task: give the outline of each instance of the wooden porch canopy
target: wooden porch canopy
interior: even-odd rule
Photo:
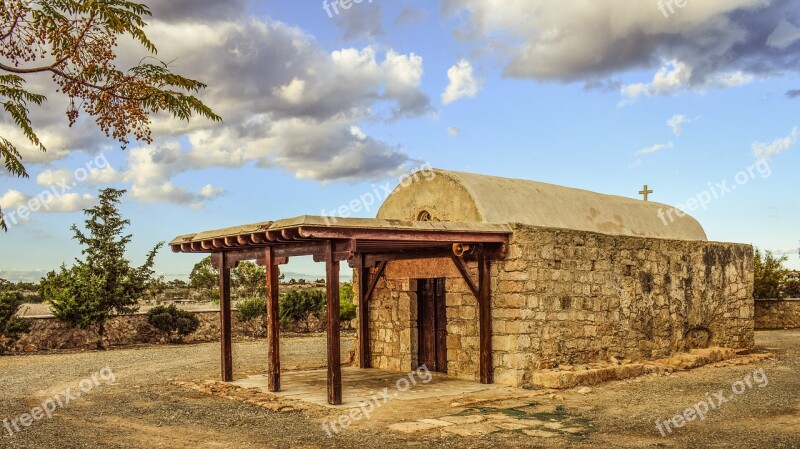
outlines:
[[[209,253],[220,272],[221,350],[222,380],[233,381],[231,331],[230,270],[243,260],[253,260],[266,267],[268,351],[268,386],[271,391],[280,391],[279,323],[278,319],[279,265],[287,263],[291,256],[312,256],[316,262],[326,262],[327,327],[328,402],[335,405],[342,404],[341,383],[339,315],[339,263],[345,261],[358,272],[359,361],[362,368],[370,368],[368,304],[388,261],[433,258],[451,258],[478,301],[480,326],[480,377],[482,383],[493,383],[491,348],[490,261],[505,257],[511,230],[508,226],[480,223],[420,222],[373,219],[356,219],[304,216],[298,218],[259,223],[180,236],[169,242],[174,253]],[[478,261],[478,279],[474,281],[465,264],[466,260]]]

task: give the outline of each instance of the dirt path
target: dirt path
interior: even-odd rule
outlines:
[[[643,447],[664,448],[741,447],[800,448],[800,330],[757,333],[758,346],[771,348],[777,358],[755,365],[708,367],[669,376],[647,377],[604,385],[582,392],[577,389],[556,393],[516,390],[472,406],[445,401],[395,406],[371,420],[329,439],[319,425],[331,412],[302,409],[290,412],[277,412],[241,401],[212,396],[177,385],[183,382],[201,382],[218,377],[218,344],[127,349],[96,353],[54,354],[0,358],[0,419],[14,420],[62,390],[80,391],[80,381],[109,366],[117,382],[108,385],[101,376],[90,391],[56,411],[51,418],[34,422],[11,437],[5,427],[0,426],[0,448],[185,448],[348,447]],[[509,401],[531,401],[530,418],[576,423],[586,431],[575,435],[563,432],[549,434],[510,429],[483,435],[460,435],[437,428],[406,434],[387,427],[402,420],[483,414],[515,416],[522,412],[508,408]],[[660,436],[655,424],[657,419],[663,421],[704,400],[707,392],[729,391],[735,382],[748,378],[752,387],[709,413],[704,420],[695,420]],[[281,344],[284,369],[320,367],[325,365],[325,339],[321,336],[284,339]],[[263,341],[235,344],[236,376],[261,373],[267,361]],[[768,383],[760,388],[751,375],[761,367]],[[350,351],[351,338],[342,339],[344,356]]]

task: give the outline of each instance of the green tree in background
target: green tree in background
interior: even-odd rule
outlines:
[[[194,266],[190,274],[190,287],[194,290],[198,290],[202,292],[204,297],[215,303],[219,301],[219,271],[212,265],[211,255],[204,258]]]
[[[92,117],[104,133],[122,143],[123,149],[132,137],[151,143],[150,116],[163,111],[182,120],[189,120],[194,114],[220,122],[220,117],[192,94],[206,88],[203,83],[172,73],[169,65],[152,57],[142,58],[137,65],[126,70],[118,68],[117,50],[120,41],[135,40],[153,56],[158,51],[144,31],[150,11],[146,5],[125,0],[4,0],[0,5],[0,101],[7,116],[18,128],[29,146],[45,152],[45,142],[40,140],[29,116],[29,105],[41,106],[48,98],[27,88],[27,80],[44,76],[53,80],[53,90],[69,99],[66,117],[71,127],[77,121],[81,111]],[[20,177],[29,177],[16,143],[0,136],[0,158],[9,174]],[[0,211],[0,229],[8,229]]]
[[[232,284],[236,292],[244,298],[252,298],[256,297],[263,298],[266,296],[266,268],[251,261],[244,261],[239,263],[237,267],[233,269],[231,274],[232,280]]]
[[[761,252],[761,250],[755,249],[754,267],[755,281],[754,295],[755,299],[775,299],[783,297],[782,287],[788,271],[782,265],[789,259],[785,256],[777,257],[770,251]]]
[[[133,313],[138,309],[137,302],[144,294],[152,278],[155,255],[164,243],[159,244],[149,252],[143,265],[134,268],[125,257],[126,249],[133,235],[123,235],[124,230],[131,222],[121,217],[118,206],[125,191],[110,188],[100,191],[98,205],[83,212],[89,217],[85,221],[86,232],[82,231],[74,224],[71,228],[81,246],[85,260],[76,259],[76,264],[70,268],[62,267],[57,280],[51,279],[47,299],[50,303],[54,316],[70,324],[84,328],[95,325],[98,335],[97,348],[102,350],[106,323],[114,315]]]

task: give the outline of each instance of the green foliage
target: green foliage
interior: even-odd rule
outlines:
[[[51,303],[51,309],[55,317],[71,324],[85,329],[92,325],[96,326],[98,335],[97,347],[101,350],[106,322],[114,315],[133,313],[138,309],[137,302],[144,294],[152,278],[154,260],[162,242],[149,252],[143,265],[133,268],[125,257],[126,248],[133,236],[121,234],[130,221],[121,217],[117,206],[125,191],[110,188],[100,191],[98,206],[83,211],[88,217],[85,223],[88,234],[72,226],[75,238],[81,245],[85,260],[76,259],[76,264],[71,267],[61,266],[61,272],[49,274],[42,282],[43,297]]]
[[[148,311],[148,323],[155,328],[164,333],[171,342],[175,339],[180,340],[192,333],[197,331],[200,325],[200,320],[195,314],[179,309],[174,304],[167,307],[163,306],[158,306]]]
[[[190,288],[201,291],[203,296],[214,303],[219,303],[219,271],[214,267],[210,256],[203,259],[194,266],[190,275]]]
[[[775,299],[783,297],[782,284],[788,271],[783,267],[783,263],[789,259],[785,256],[777,257],[770,251],[762,252],[756,248],[754,262],[755,282],[754,295],[755,299]]]
[[[164,294],[168,287],[168,284],[164,281],[164,276],[160,276],[156,278],[153,278],[147,283],[146,294],[150,299],[155,301]]]
[[[236,303],[237,312],[239,320],[243,322],[247,322],[257,318],[262,318],[266,316],[266,310],[267,306],[265,296],[253,297],[244,299]]]
[[[784,292],[787,297],[794,298],[800,298],[800,280],[792,280],[785,283]]]
[[[0,290],[0,338],[7,339],[12,342],[18,339],[20,335],[28,331],[31,323],[30,320],[17,317],[17,314],[24,301],[23,296],[18,291]],[[4,347],[0,343],[0,353]]]
[[[234,291],[246,298],[259,297],[264,297],[266,294],[266,272],[265,267],[258,265],[251,261],[244,261],[239,263],[237,267],[231,271],[232,284]]]
[[[354,304],[354,297],[355,297],[352,283],[345,283],[340,285],[340,321],[352,321],[356,316],[356,308]]]
[[[340,321],[350,321],[356,318],[356,308],[352,301],[340,300]]]
[[[293,323],[300,322],[304,324],[306,332],[310,331],[310,318],[316,318],[321,319],[324,313],[326,304],[326,295],[324,291],[312,289],[307,290],[290,290],[286,292],[280,300],[279,307],[279,314],[281,323],[285,325]]]

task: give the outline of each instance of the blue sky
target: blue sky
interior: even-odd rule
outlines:
[[[76,185],[50,202],[50,210],[34,212],[1,237],[0,277],[33,280],[79,254],[68,227],[83,220],[80,210],[92,204],[98,189],[108,185],[129,189],[121,210],[132,220],[130,257],[138,263],[154,244],[184,233],[331,210],[426,162],[433,167],[536,180],[635,198],[644,183],[654,190],[651,200],[681,206],[723,182],[736,188],[693,213],[712,240],[748,243],[787,254],[792,268],[800,268],[798,220],[800,215],[798,134],[800,97],[800,7],[790,1],[748,0],[689,2],[685,7],[659,8],[659,1],[602,0],[569,2],[527,1],[445,0],[440,2],[367,0],[328,16],[321,1],[179,1],[154,6],[149,32],[164,60],[174,60],[174,70],[210,85],[200,96],[224,118],[222,126],[196,119],[187,125],[162,116],[153,120],[154,144],[135,143],[123,152],[84,117],[73,129],[66,129],[65,107],[44,78],[30,81],[50,97],[47,107],[33,112],[34,122],[48,146],[48,154],[24,151],[31,179],[0,178],[0,204],[7,214],[66,177]],[[186,277],[198,257],[165,251],[157,257],[157,271],[169,277]],[[294,260],[286,270],[322,276],[323,268],[306,259]],[[123,39],[119,63],[138,61],[143,50]],[[14,137],[11,125],[0,122],[0,135]],[[738,172],[754,174],[737,185]],[[88,166],[87,180],[77,171]]]

